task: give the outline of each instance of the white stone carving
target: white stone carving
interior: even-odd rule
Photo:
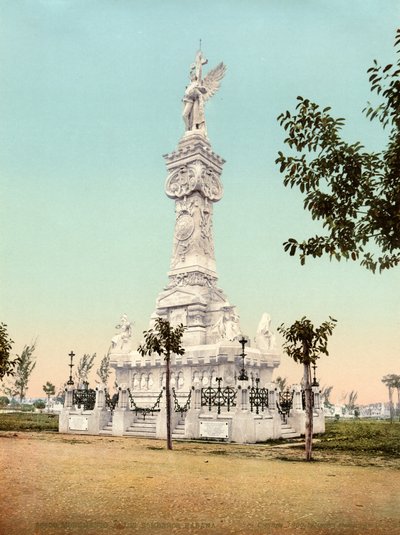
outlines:
[[[221,62],[202,79],[202,68],[208,61],[199,50],[196,55],[195,61],[190,70],[190,84],[187,86],[182,100],[184,105],[182,115],[184,122],[186,132],[195,132],[207,136],[204,111],[204,103],[215,94],[226,71],[226,66]]]
[[[201,216],[200,225],[200,235],[202,239],[201,243],[204,254],[209,256],[214,257],[214,247],[212,233],[212,217],[209,209],[205,201],[205,207],[200,210],[200,218]]]
[[[220,319],[214,325],[211,330],[211,334],[216,334],[218,339],[233,341],[241,336],[241,332],[239,324],[239,317],[236,313],[233,306],[224,306],[222,309],[223,313]]]
[[[203,197],[197,191],[192,197],[190,201],[186,198],[181,201],[176,201],[176,219],[173,251],[171,261],[172,270],[180,264],[184,264],[189,254],[190,256],[197,255],[196,262],[203,267],[210,268],[210,262],[214,262],[214,248],[212,232],[212,204]]]
[[[271,320],[271,316],[267,313],[263,313],[257,329],[256,337],[255,339],[257,347],[264,351],[270,351],[276,349],[276,337],[270,329]]]
[[[121,315],[120,323],[115,327],[120,333],[114,336],[111,341],[111,352],[129,353],[131,350],[131,338],[132,332],[133,322],[130,322],[127,315],[125,314]]]
[[[190,214],[186,213],[180,213],[176,221],[175,233],[176,239],[180,241],[184,241],[188,239],[193,233],[195,226],[193,218]]]
[[[209,287],[210,288],[216,285],[217,278],[209,275],[202,272],[194,271],[196,272],[183,273],[176,275],[170,276],[170,282],[168,286],[170,288],[177,286],[183,287],[186,286],[194,286],[196,285]]]
[[[223,195],[223,188],[219,178],[220,172],[215,170],[211,166],[207,166],[198,159],[195,162],[173,169],[168,176],[166,181],[165,188],[167,196],[174,199],[187,197],[195,191],[199,191],[206,198],[215,202],[221,199]]]

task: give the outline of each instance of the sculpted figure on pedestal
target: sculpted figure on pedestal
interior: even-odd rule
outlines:
[[[186,131],[194,131],[206,135],[205,119],[204,112],[204,103],[216,93],[220,86],[220,82],[224,75],[227,67],[221,62],[202,79],[202,67],[207,61],[200,50],[196,56],[194,64],[192,64],[190,72],[190,82],[186,89],[182,100],[184,105],[182,114]]]
[[[126,314],[121,316],[120,325],[119,323],[116,327],[120,332],[112,338],[111,343],[111,351],[116,352],[129,352],[131,348],[130,345],[130,340],[132,332],[133,323],[130,322]]]
[[[274,334],[270,331],[271,318],[268,313],[264,313],[260,321],[258,326],[255,341],[258,348],[267,352],[276,348],[276,338]]]
[[[239,316],[235,312],[233,306],[226,306],[222,308],[223,314],[221,317],[211,329],[211,333],[217,335],[218,339],[223,339],[233,341],[241,335],[239,323]]]

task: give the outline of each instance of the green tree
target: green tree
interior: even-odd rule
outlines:
[[[45,402],[42,400],[36,400],[33,404],[33,406],[37,409],[41,410],[45,408],[46,406]]]
[[[84,354],[79,361],[77,367],[75,374],[75,379],[78,384],[78,386],[82,386],[84,383],[88,382],[88,376],[90,371],[93,367],[94,363],[94,359],[96,358],[96,353],[92,354],[94,355]]]
[[[400,376],[395,374],[388,374],[382,378],[382,381],[388,389],[389,401],[390,421],[392,424],[394,417],[394,410],[393,395],[394,389],[397,389],[398,395],[398,406],[400,409]]]
[[[354,411],[358,408],[356,404],[356,401],[358,397],[358,392],[357,392],[353,390],[345,397],[347,397],[347,401],[345,404],[345,408],[348,413],[354,413]]]
[[[55,396],[55,401],[58,403],[64,404],[65,399],[65,395],[66,383],[62,383],[57,389],[56,398]]]
[[[321,390],[321,399],[325,408],[331,408],[333,405],[330,400],[331,395],[333,388],[333,386],[323,386]]]
[[[275,382],[282,393],[285,390],[288,385],[287,380],[287,378],[284,378],[280,376],[278,376],[275,380]]]
[[[25,346],[20,356],[17,354],[17,363],[13,371],[13,375],[8,386],[4,387],[4,392],[12,397],[19,396],[21,404],[24,398],[25,398],[28,385],[31,374],[36,365],[35,357],[33,354],[35,350],[36,342]]]
[[[0,396],[0,408],[3,408],[8,406],[10,402],[9,398],[6,396]]]
[[[312,455],[313,419],[312,395],[311,372],[311,365],[316,363],[321,354],[328,355],[328,336],[332,335],[332,332],[336,324],[336,320],[330,317],[328,321],[323,322],[319,327],[315,327],[309,319],[304,316],[301,320],[297,320],[289,328],[283,324],[278,327],[278,331],[282,334],[284,339],[283,350],[286,354],[296,362],[303,364],[303,379],[305,394],[306,407],[305,411],[306,415],[305,430],[305,452],[307,461],[311,461]]]
[[[399,418],[400,420],[400,375],[393,374],[394,376],[394,388],[396,388],[397,394],[397,415]]]
[[[280,152],[276,161],[284,175],[284,186],[297,187],[304,196],[304,208],[311,213],[312,219],[322,221],[325,233],[299,242],[293,238],[284,243],[284,249],[291,255],[299,254],[301,263],[305,262],[307,256],[320,257],[326,254],[338,260],[342,258],[356,261],[373,272],[391,268],[399,264],[400,260],[400,64],[400,29],[396,33],[395,48],[399,58],[396,64],[391,64],[381,67],[376,60],[369,70],[371,88],[382,100],[377,106],[367,105],[363,112],[372,120],[378,120],[383,128],[388,127],[388,140],[386,148],[379,153],[365,151],[360,142],[350,144],[341,139],[341,130],[345,122],[343,118],[334,118],[329,114],[330,107],[323,108],[307,99],[299,97],[294,116],[288,111],[279,115],[278,120],[287,133],[285,142],[294,152],[287,156]]]
[[[50,397],[55,395],[55,385],[47,381],[45,385],[43,385],[43,390],[47,397],[47,401],[48,411],[49,409],[50,401]]]
[[[108,354],[103,357],[103,358],[100,363],[100,366],[96,372],[97,376],[99,377],[100,381],[103,385],[107,386],[108,380],[111,373],[110,362],[110,355]]]
[[[9,336],[7,329],[7,325],[3,323],[0,323],[0,381],[2,381],[5,376],[12,376],[14,373],[14,369],[18,362],[18,359],[10,360],[10,353],[14,342]]]
[[[149,355],[156,353],[159,355],[164,355],[164,359],[166,363],[166,402],[167,436],[167,449],[172,450],[171,408],[171,392],[170,377],[171,373],[170,366],[171,355],[183,355],[185,351],[181,344],[182,337],[185,327],[181,324],[174,328],[170,324],[168,320],[157,317],[155,321],[154,328],[144,332],[144,343],[139,346],[138,351],[142,356]]]

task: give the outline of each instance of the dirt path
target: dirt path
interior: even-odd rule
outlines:
[[[114,534],[168,535],[283,534],[294,533],[311,534],[400,534],[400,470],[394,468],[346,466],[324,462],[309,463],[284,461],[272,458],[269,446],[236,446],[176,443],[174,451],[166,452],[164,442],[141,439],[113,438],[31,433],[0,433],[0,459],[2,476],[0,495],[0,535]]]

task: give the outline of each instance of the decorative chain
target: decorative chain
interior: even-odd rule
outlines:
[[[189,392],[187,399],[184,405],[182,406],[180,405],[177,397],[176,392],[174,387],[172,387],[172,390],[174,402],[174,411],[176,412],[180,412],[182,417],[184,412],[188,411],[190,407],[191,397],[192,391]]]
[[[134,411],[136,411],[135,412],[137,416],[139,412],[143,415],[143,419],[145,419],[147,414],[151,414],[152,416],[154,412],[159,412],[160,410],[160,404],[162,397],[164,389],[161,390],[153,406],[151,407],[138,407],[129,388],[127,390],[130,402],[130,409]]]

